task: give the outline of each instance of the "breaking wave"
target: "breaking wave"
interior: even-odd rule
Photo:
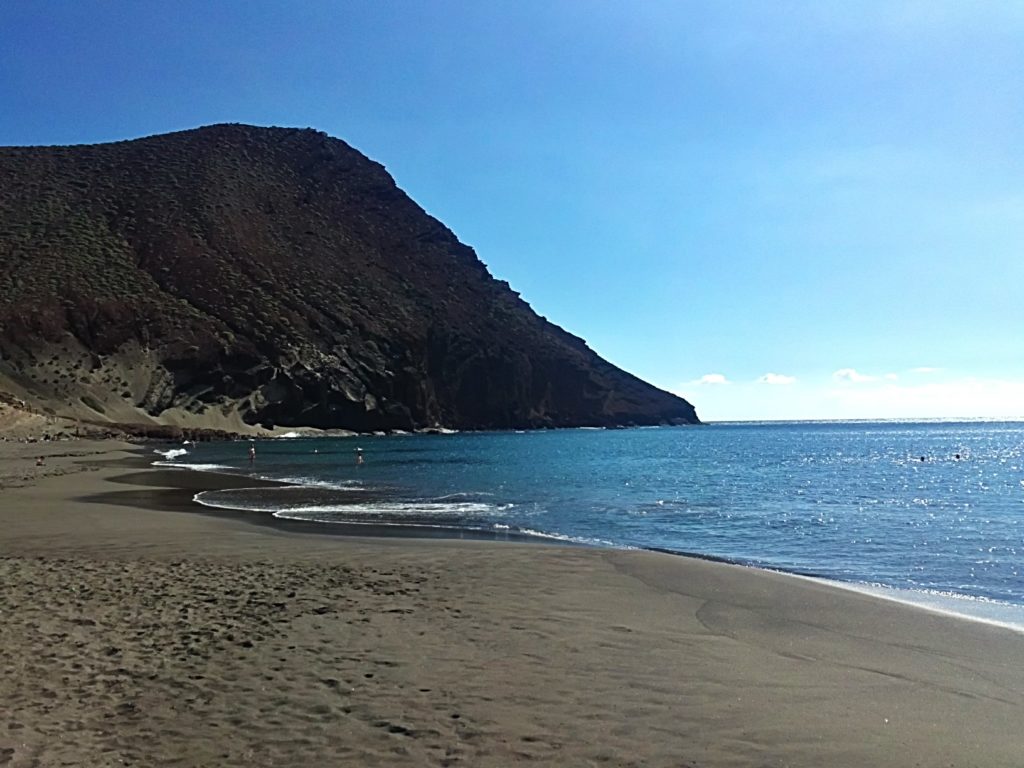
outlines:
[[[162,456],[167,460],[169,460],[188,454],[188,450],[185,448],[172,448],[174,449],[162,450],[157,449],[153,452]]]

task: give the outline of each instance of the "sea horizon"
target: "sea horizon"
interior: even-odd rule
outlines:
[[[730,419],[702,420],[701,425],[714,424],[726,425],[731,424],[818,424],[867,423],[919,423],[923,424],[940,423],[1024,423],[1024,416],[958,416],[924,417],[908,416],[910,417],[826,418]]]

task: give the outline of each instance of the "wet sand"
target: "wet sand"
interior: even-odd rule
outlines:
[[[249,523],[246,516],[195,514],[189,500],[197,487],[225,487],[230,477],[140,469],[140,459],[111,444],[57,446],[44,477],[35,477],[32,447],[0,448],[0,580],[0,766],[217,765],[504,766],[522,763],[571,766],[1020,766],[1024,695],[1024,635],[777,574],[664,554],[501,543],[326,536]]]

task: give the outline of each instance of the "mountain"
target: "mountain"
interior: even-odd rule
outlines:
[[[442,426],[463,429],[516,428],[698,422],[693,406],[607,363],[579,339],[539,316],[505,282],[494,279],[474,252],[400,190],[382,166],[320,131],[229,124],[103,145],[0,148],[0,391],[62,416],[104,421],[245,429],[252,425],[388,430]]]

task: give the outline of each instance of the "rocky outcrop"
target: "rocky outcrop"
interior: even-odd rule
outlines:
[[[411,429],[441,425],[463,429],[697,422],[693,406],[608,364],[579,339],[538,316],[506,283],[493,279],[474,252],[400,190],[384,169],[341,141],[311,130],[219,125],[103,146],[0,148],[0,389],[66,415],[133,423],[145,422],[230,428],[234,424],[300,425],[361,430]]]

